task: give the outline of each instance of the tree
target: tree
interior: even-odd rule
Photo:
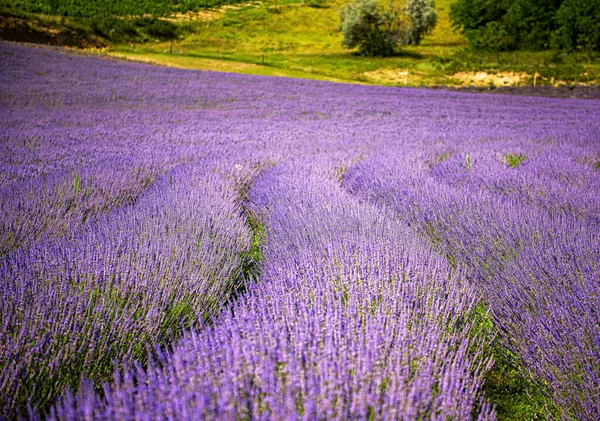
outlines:
[[[600,52],[600,0],[565,0],[558,11],[555,19],[559,28],[554,33],[552,37],[552,47],[559,49],[564,49],[572,51],[579,50],[591,52],[596,51]]]
[[[450,16],[452,23],[452,27],[465,35],[471,47],[476,49],[483,48],[488,48],[487,41],[492,33],[499,28],[491,22],[498,23],[502,21],[510,6],[510,0],[458,0],[450,6]]]
[[[392,6],[385,8],[378,5],[377,0],[357,0],[353,3],[349,4],[344,8],[340,10],[340,23],[339,28],[343,35],[342,45],[346,48],[353,48],[358,47],[361,55],[372,57],[377,56],[390,56],[394,54],[399,43],[406,39],[406,28],[400,17],[399,13]]]
[[[488,23],[494,21],[500,21],[507,12],[510,5],[510,0],[457,0],[450,5],[450,18],[452,22],[452,27],[456,30],[458,30],[466,35],[471,31],[476,30],[484,26]]]
[[[554,17],[563,0],[512,0],[506,14],[500,22],[514,42],[514,46],[518,48],[532,50],[540,50],[549,48],[551,36],[556,26]]]
[[[500,64],[500,51],[505,51],[510,48],[512,40],[505,28],[498,22],[494,21],[488,23],[484,28],[482,32],[482,38],[487,48],[495,52],[498,64]]]
[[[482,48],[500,51],[504,49],[521,49],[538,50],[552,48],[574,51],[600,51],[600,0],[457,0],[450,6],[450,17],[454,28],[460,30],[468,40],[471,48]]]
[[[406,43],[410,44],[419,45],[422,38],[433,30],[437,22],[437,13],[435,10],[434,0],[406,0],[405,12],[409,20],[409,24]]]

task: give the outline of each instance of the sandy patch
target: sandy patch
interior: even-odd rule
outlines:
[[[587,82],[569,82],[553,78],[545,78],[538,74],[534,75],[521,72],[501,72],[494,74],[489,74],[485,72],[460,72],[453,75],[445,77],[458,81],[465,86],[486,87],[492,86],[497,87],[517,87],[536,84],[537,86],[546,85],[557,87],[564,85],[592,86],[599,84],[595,80]],[[587,77],[587,72],[583,75]]]
[[[178,13],[162,19],[173,22],[178,22],[195,21],[206,22],[216,20],[220,18],[224,15],[224,11],[220,10],[202,10],[204,11],[182,13]]]
[[[364,72],[362,75],[364,78],[372,82],[381,83],[397,83],[399,84],[410,83],[411,79],[411,72],[409,72],[405,69],[379,69],[369,72]],[[413,74],[413,80],[414,78],[414,72]]]
[[[225,5],[215,9],[204,10],[196,12],[191,11],[184,13],[178,13],[162,19],[174,22],[196,21],[205,22],[216,20],[224,16],[228,10],[237,10],[245,7],[261,5],[260,3],[254,2],[243,3],[232,5]]]
[[[520,86],[529,83],[533,77],[533,76],[523,72],[502,72],[491,74],[484,72],[460,72],[447,77],[460,81],[463,85],[476,86],[490,86],[492,85],[496,87],[507,86]]]

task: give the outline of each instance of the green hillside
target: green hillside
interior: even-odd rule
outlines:
[[[338,29],[339,16],[338,11],[346,2],[342,0],[330,1],[325,8],[313,8],[298,0],[263,1],[178,17],[178,21],[189,22],[186,18],[194,18],[192,33],[175,42],[151,43],[141,45],[113,47],[106,51],[110,54],[151,61],[162,64],[248,73],[297,76],[394,85],[404,83],[404,76],[397,73],[408,70],[407,81],[408,85],[493,85],[534,84],[534,74],[536,84],[600,83],[600,66],[598,60],[582,55],[571,55],[549,51],[539,52],[520,51],[497,53],[467,50],[468,43],[462,35],[452,30],[448,12],[452,0],[438,0],[436,4],[438,12],[438,23],[433,33],[424,39],[421,46],[405,46],[397,57],[385,58],[368,58],[358,56],[341,47],[341,35]]]
[[[111,0],[0,0],[0,7],[9,8],[26,12],[69,17],[121,16],[141,16],[145,15],[160,16],[167,16],[174,13],[192,11],[242,2],[239,0],[184,0],[180,1],[174,0],[121,0],[117,1]]]

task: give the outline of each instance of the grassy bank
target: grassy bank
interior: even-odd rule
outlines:
[[[437,28],[418,46],[405,46],[395,58],[368,58],[359,56],[341,47],[341,35],[337,28],[339,19],[338,11],[346,2],[342,0],[333,1],[323,8],[309,7],[299,0],[268,0],[191,15],[193,21],[181,15],[175,21],[193,28],[187,35],[173,42],[169,41],[132,45],[115,45],[103,52],[108,54],[151,61],[166,65],[180,65],[185,62],[186,67],[216,70],[214,65],[206,59],[218,60],[226,70],[247,73],[328,79],[388,85],[403,85],[406,77],[398,73],[407,71],[406,84],[411,85],[494,86],[519,85],[598,84],[600,80],[600,62],[597,57],[556,53],[552,51],[538,52],[525,51],[497,53],[467,51],[467,43],[462,35],[452,30],[448,12],[452,0],[441,0],[436,3],[439,16]]]

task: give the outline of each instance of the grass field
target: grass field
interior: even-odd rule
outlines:
[[[506,52],[497,57],[495,53],[467,51],[468,44],[463,36],[452,29],[448,12],[452,0],[437,1],[438,24],[433,33],[418,46],[405,46],[395,58],[367,58],[356,55],[341,46],[341,34],[338,30],[338,11],[347,2],[338,0],[330,2],[326,8],[311,8],[296,0],[247,3],[243,6],[223,8],[218,12],[205,14],[191,25],[192,30],[176,42],[147,43],[142,45],[117,45],[103,51],[108,54],[135,59],[150,60],[160,64],[215,70],[214,64],[204,59],[220,60],[228,71],[237,71],[265,75],[285,75],[315,79],[328,78],[346,81],[392,85],[405,84],[399,72],[408,70],[407,85],[465,85],[494,86],[533,84],[535,72],[539,74],[536,84],[583,83],[597,85],[600,73],[600,64],[583,56],[562,55],[551,52]],[[261,66],[248,68],[248,64]]]

